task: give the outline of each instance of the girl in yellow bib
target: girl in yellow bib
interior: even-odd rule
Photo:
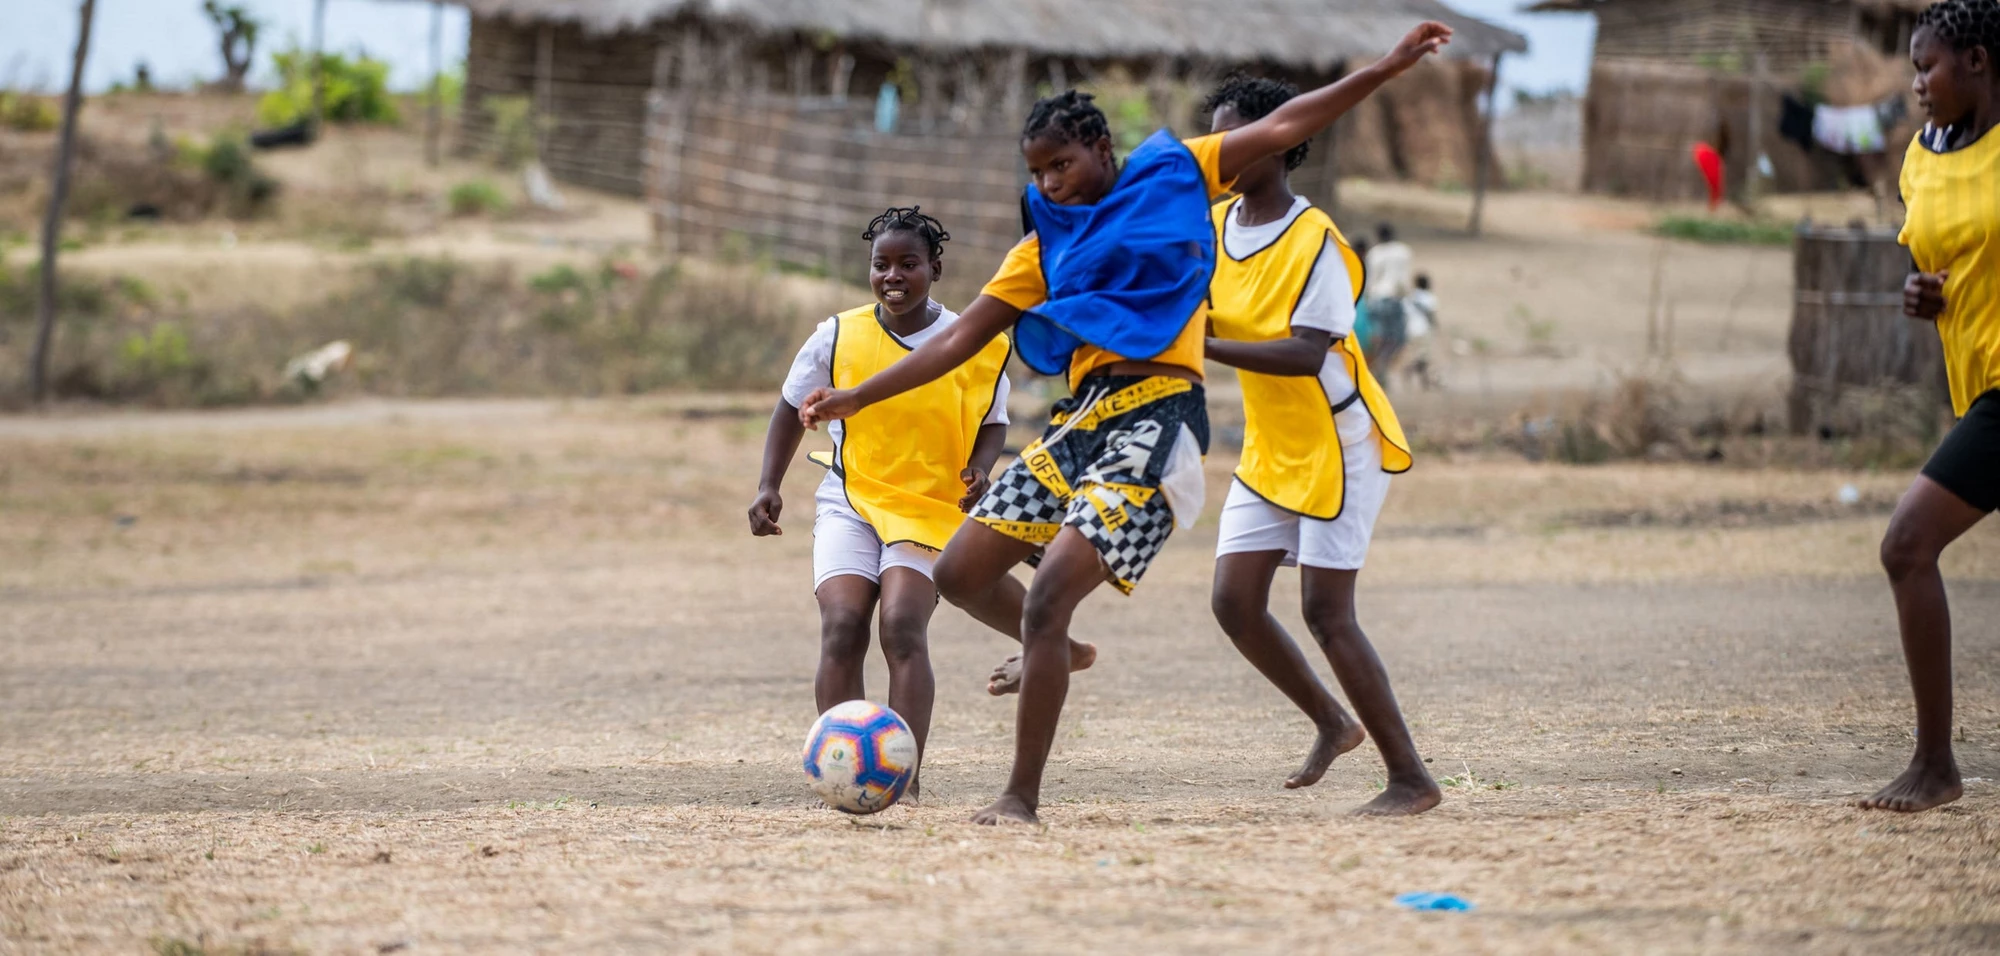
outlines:
[[[818,711],[864,696],[863,665],[870,641],[870,623],[879,602],[880,640],[890,673],[888,705],[910,724],[922,753],[933,705],[934,681],[927,650],[927,627],[939,597],[930,575],[937,555],[963,521],[963,510],[984,493],[1004,439],[1008,382],[1004,372],[1010,344],[1002,335],[950,373],[829,428],[834,451],[811,456],[829,469],[815,496],[814,541],[815,592],[822,618],[821,655],[814,688]],[[748,512],[753,536],[782,535],[780,485],[804,435],[797,408],[816,388],[853,387],[947,329],[958,317],[928,297],[942,270],[942,245],[949,237],[938,222],[915,207],[890,209],[872,222],[862,236],[872,243],[870,281],[877,302],[826,319],[810,337],[793,364],[770,423],[758,493]]]
[[[1287,173],[1305,160],[1303,145],[1245,166],[1236,182],[1237,197],[1214,207],[1219,256],[1210,289],[1208,358],[1238,368],[1247,424],[1241,461],[1222,512],[1212,606],[1218,621],[1243,655],[1317,724],[1318,738],[1287,788],[1313,786],[1336,758],[1372,734],[1389,773],[1385,790],[1357,814],[1418,814],[1438,804],[1441,794],[1417,754],[1380,661],[1354,616],[1355,583],[1392,475],[1412,466],[1407,441],[1353,334],[1363,263],[1327,215],[1290,191]],[[1359,723],[1332,696],[1268,609],[1270,587],[1279,566],[1300,565],[1304,617],[1359,714]],[[1232,130],[1265,116],[1299,93],[1290,83],[1232,76],[1206,102],[1215,132]]]
[[[1911,39],[1915,92],[1931,119],[1907,150],[1900,186],[1908,212],[1900,240],[1909,247],[1916,271],[1905,284],[1904,305],[1908,316],[1937,323],[1954,410],[1960,417],[1900,502],[1881,546],[1881,560],[1892,584],[1904,652],[1916,702],[1917,736],[1914,756],[1904,773],[1861,804],[1870,808],[1919,812],[1960,798],[1963,786],[1952,749],[1951,624],[1939,561],[1942,551],[2000,505],[2000,244],[2000,131],[2000,4],[1990,0],[1947,0],[1923,12]]]

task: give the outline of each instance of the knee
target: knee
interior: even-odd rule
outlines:
[[[927,657],[927,632],[928,616],[909,613],[885,612],[880,626],[880,640],[885,659],[893,666],[913,660]]]
[[[821,639],[823,655],[842,658],[865,656],[869,640],[869,622],[867,609],[855,608],[823,608],[821,615]]]
[[[1211,592],[1211,611],[1219,625],[1235,641],[1249,631],[1253,620],[1266,610],[1259,603],[1240,593],[1218,586]]]
[[[1308,593],[1303,600],[1302,612],[1310,632],[1318,643],[1324,647],[1349,640],[1360,631],[1351,602],[1342,597]]]
[[[969,566],[969,562],[949,549],[939,556],[932,569],[933,580],[941,597],[955,606],[964,607],[976,600],[982,588],[977,569]]]
[[[1893,520],[1880,545],[1880,558],[1883,568],[1893,582],[1900,582],[1928,568],[1934,567],[1938,558],[1938,551],[1927,543],[1920,534],[1901,521]]]

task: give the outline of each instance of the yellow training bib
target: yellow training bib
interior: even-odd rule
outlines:
[[[1363,402],[1374,421],[1375,437],[1381,443],[1384,471],[1401,474],[1413,465],[1408,442],[1384,391],[1371,374],[1358,343],[1350,336],[1334,341],[1329,351],[1341,358],[1358,394],[1327,396],[1317,375],[1283,377],[1239,370],[1246,420],[1244,447],[1236,477],[1266,501],[1304,516],[1324,520],[1338,517],[1344,508],[1344,464],[1342,447],[1335,425],[1335,407],[1350,401]],[[1211,285],[1209,315],[1216,338],[1255,342],[1290,337],[1291,316],[1330,237],[1355,290],[1363,289],[1363,265],[1329,217],[1316,207],[1303,210],[1277,241],[1238,261],[1222,247],[1222,234],[1240,199],[1216,205],[1213,214],[1218,237],[1217,265]]]
[[[844,423],[838,468],[849,501],[886,544],[909,542],[941,550],[965,518],[957,505],[965,490],[959,474],[967,466],[979,429],[992,408],[1010,350],[1009,340],[1002,334],[957,369],[929,383],[861,410]],[[831,370],[834,388],[851,388],[901,359],[912,351],[884,328],[871,304],[838,315]]]

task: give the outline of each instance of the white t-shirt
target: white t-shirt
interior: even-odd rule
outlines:
[[[1406,298],[1413,288],[1413,252],[1407,244],[1392,240],[1372,247],[1368,252],[1365,263],[1367,278],[1366,296],[1369,302]]]
[[[799,351],[781,388],[781,397],[795,408],[803,404],[808,395],[817,388],[832,387],[831,369],[838,319],[829,318],[817,326]],[[816,504],[821,511],[831,508],[853,515],[840,478],[829,470],[816,492]],[[956,313],[939,305],[940,315],[930,326],[912,335],[892,337],[913,350],[940,332],[959,317]],[[1009,380],[1003,369],[998,381],[993,406],[982,424],[1008,424],[1007,404],[1011,389]],[[843,422],[833,421],[826,424],[827,433],[834,443],[834,456],[838,460],[844,433]]]
[[[1333,240],[1329,237],[1289,320],[1292,326],[1324,331],[1337,340],[1352,336],[1356,315],[1352,282]],[[1241,226],[1234,211],[1227,216],[1222,237],[1225,253],[1236,259],[1244,259],[1276,242],[1310,204],[1304,197],[1296,197],[1293,205],[1279,220],[1256,226]],[[1336,430],[1344,447],[1371,438],[1374,425],[1364,403],[1357,400],[1336,415]],[[1339,403],[1355,393],[1356,386],[1340,357],[1329,351],[1323,362],[1318,377],[1330,403]]]
[[[1429,336],[1434,330],[1438,305],[1434,293],[1427,289],[1417,288],[1412,291],[1407,299],[1406,334],[1412,340]]]

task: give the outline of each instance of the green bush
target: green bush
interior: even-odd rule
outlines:
[[[454,185],[450,190],[447,199],[450,212],[455,216],[475,216],[504,213],[509,206],[509,201],[497,186],[485,180],[471,180]]]
[[[489,96],[482,100],[481,106],[491,119],[493,130],[491,159],[502,168],[517,168],[535,157],[537,152],[537,130],[532,101],[527,96]]]
[[[206,147],[184,140],[176,146],[181,164],[200,173],[220,189],[228,214],[238,216],[252,215],[260,211],[278,193],[279,183],[256,167],[251,149],[243,138],[233,133],[217,134]]]
[[[1788,246],[1792,243],[1795,229],[1792,225],[1768,220],[1748,220],[1718,219],[1695,216],[1669,215],[1658,220],[1651,229],[1653,234],[1669,238],[1712,244]]]
[[[25,94],[0,91],[0,123],[11,129],[23,132],[42,132],[56,129],[60,125],[61,115],[54,102],[47,98]]]
[[[325,76],[324,108],[326,121],[340,123],[398,123],[401,118],[387,84],[389,64],[361,54],[351,58],[338,54],[323,54],[320,59]],[[312,55],[295,49],[275,53],[272,58],[280,79],[277,87],[264,95],[258,105],[258,122],[267,126],[285,126],[311,116],[313,84]]]

